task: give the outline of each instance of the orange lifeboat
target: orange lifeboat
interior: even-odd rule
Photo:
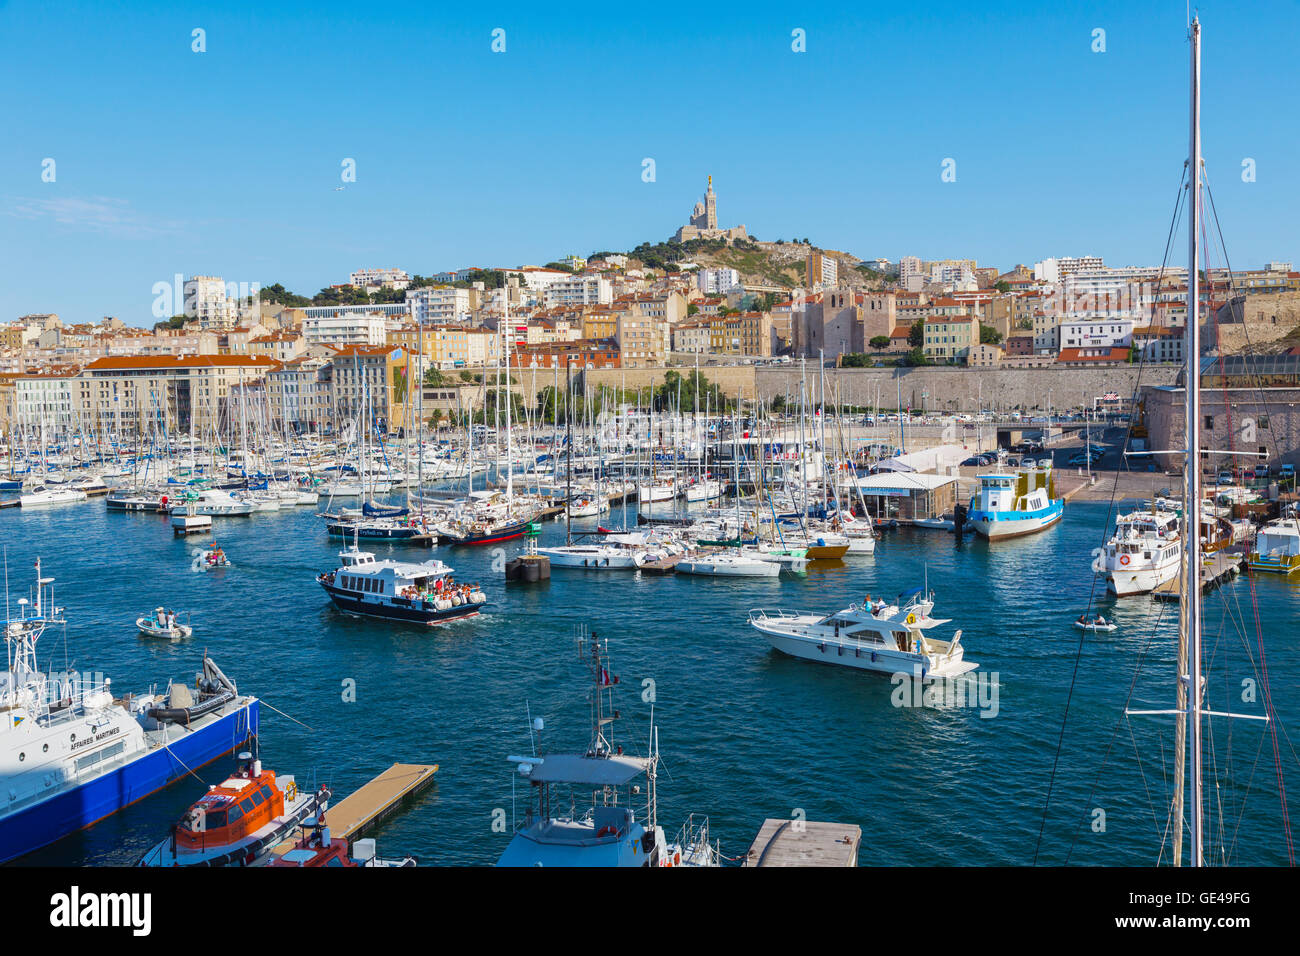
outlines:
[[[255,863],[286,838],[306,819],[324,811],[331,792],[323,787],[314,793],[300,791],[292,774],[277,777],[274,771],[263,769],[260,761],[245,753],[240,755],[243,765],[237,773],[212,788],[190,808],[179,822],[173,826],[171,835],[147,852],[137,864],[143,866],[246,866]]]

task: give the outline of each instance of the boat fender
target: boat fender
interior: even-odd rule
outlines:
[[[873,663],[877,661],[877,652],[873,651],[871,653],[871,660]]]

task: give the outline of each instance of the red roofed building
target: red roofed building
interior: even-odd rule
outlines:
[[[1062,348],[1057,357],[1057,365],[1090,366],[1125,364],[1129,362],[1130,348],[1123,346],[1099,346],[1095,347]]]

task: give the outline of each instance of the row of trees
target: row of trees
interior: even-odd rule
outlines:
[[[525,396],[515,391],[497,387],[492,378],[484,396],[484,402],[470,415],[463,412],[444,413],[441,409],[435,409],[428,418],[428,424],[436,428],[446,422],[451,424],[478,423],[495,423],[503,415],[508,400],[513,419],[522,420],[528,412],[544,423],[564,422],[571,410],[575,421],[598,417],[606,407],[630,405],[664,412],[679,408],[685,412],[693,411],[698,400],[699,409],[725,413],[735,409],[736,401],[724,395],[718,385],[710,382],[706,376],[693,370],[685,375],[670,369],[659,386],[636,388],[595,388],[589,395],[575,388],[571,394],[566,386],[545,385],[537,394],[535,403],[530,408]],[[425,377],[425,384],[433,387],[483,383],[483,375],[460,371],[457,378],[439,370],[430,369]]]

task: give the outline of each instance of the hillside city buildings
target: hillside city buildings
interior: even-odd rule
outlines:
[[[438,402],[462,401],[457,389],[480,385],[508,360],[512,371],[762,362],[784,357],[854,364],[918,363],[996,368],[1080,367],[1134,362],[1183,363],[1186,270],[1107,265],[1097,256],[1059,256],[1001,271],[969,259],[860,259],[807,244],[757,241],[743,227],[721,228],[711,176],[706,193],[676,237],[699,261],[654,268],[627,254],[570,255],[545,265],[466,266],[421,276],[396,268],[359,268],[304,307],[263,300],[257,286],[203,274],[158,286],[170,293],[154,302],[154,319],[173,293],[182,312],[155,324],[145,315],[66,324],[56,313],[29,314],[0,324],[0,433],[33,426],[145,428],[162,421],[175,428],[211,429],[258,396],[280,427],[309,432],[337,429],[364,404],[370,414],[400,428],[414,382],[434,383]],[[1278,345],[1300,325],[1300,274],[1286,261],[1232,274],[1212,269],[1201,284],[1208,351],[1229,353]],[[762,274],[748,274],[739,267],[761,254],[777,265]],[[778,265],[804,283],[774,281]],[[722,247],[744,257],[707,257]]]

